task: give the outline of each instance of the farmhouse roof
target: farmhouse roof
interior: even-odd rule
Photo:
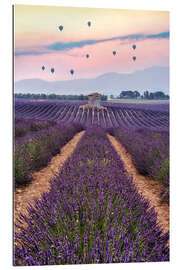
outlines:
[[[92,93],[87,96],[89,97],[90,96],[99,97],[102,95],[96,92],[94,93]]]

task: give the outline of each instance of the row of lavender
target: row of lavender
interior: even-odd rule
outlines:
[[[17,124],[20,130],[24,130],[26,135],[22,137],[17,137],[15,141],[14,150],[14,181],[15,187],[24,184],[28,184],[32,179],[32,172],[39,169],[47,164],[53,156],[59,152],[62,146],[66,144],[75,134],[83,129],[81,125],[76,123],[72,124],[58,124],[51,126],[52,123],[45,122],[43,120],[42,124],[41,121],[37,123],[33,119],[30,123],[36,123],[36,127],[43,128],[38,131],[30,132],[28,128],[26,130],[27,123],[21,118],[21,127]]]
[[[130,262],[169,261],[169,250],[166,245],[169,237],[168,233],[163,235],[161,230],[156,221],[156,215],[153,209],[149,209],[149,204],[137,191],[132,181],[127,175],[124,169],[122,162],[110,143],[104,131],[98,128],[89,128],[81,139],[74,153],[66,162],[60,175],[55,178],[51,183],[51,189],[49,193],[44,193],[41,201],[37,200],[34,207],[29,207],[29,218],[21,216],[21,220],[27,224],[26,228],[21,227],[21,233],[16,233],[16,244],[14,254],[14,265],[44,265],[67,264],[109,263]]]
[[[80,103],[58,102],[15,102],[15,113],[16,117],[32,118],[48,120],[53,121],[74,122],[78,122],[86,126],[94,124],[103,127],[127,127],[134,128],[139,127],[152,128],[168,128],[169,124],[169,113],[166,106],[164,111],[159,104],[159,111],[157,105],[152,106],[147,105],[147,109],[144,103],[144,106],[135,104],[131,105],[125,104],[111,104],[106,103],[107,110],[101,110],[89,108],[84,109],[79,107]]]
[[[103,101],[101,102],[102,106],[118,107],[120,106],[123,108],[135,109],[139,109],[155,111],[169,112],[169,102],[163,102],[160,101],[156,103],[139,103],[141,102],[134,103],[130,103],[122,102],[124,103],[109,102],[105,102]],[[17,99],[19,98],[15,99],[15,105],[18,104],[18,105],[23,104],[29,103],[34,104],[32,103],[41,104],[43,103],[48,104],[54,104],[59,105],[57,104],[75,105],[79,105],[77,106],[83,105],[87,103],[87,101],[71,101],[65,100],[67,101],[61,100],[45,100],[37,101],[39,100],[21,99]]]
[[[22,137],[26,135],[28,133],[36,131],[39,131],[43,129],[46,129],[56,124],[56,122],[54,121],[41,120],[33,119],[15,118],[14,125],[14,134],[15,138]]]
[[[124,145],[126,149],[131,155],[134,163],[136,167],[140,174],[148,176],[158,181],[163,185],[163,189],[160,195],[162,201],[169,202],[169,130],[161,130],[147,129],[141,128],[132,130],[132,129],[111,128],[107,130],[111,135],[115,136],[117,140]]]
[[[159,100],[159,102],[157,103],[141,103],[137,101],[137,103],[113,103],[102,102],[102,105],[105,106],[110,106],[114,108],[121,106],[121,108],[135,109],[147,110],[154,111],[169,112],[169,102],[164,103],[164,102]]]

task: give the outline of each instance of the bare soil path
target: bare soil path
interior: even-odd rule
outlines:
[[[124,164],[124,166],[129,176],[133,177],[133,181],[138,190],[143,196],[146,199],[150,202],[150,206],[154,208],[157,214],[157,219],[158,225],[160,225],[162,229],[163,232],[165,233],[169,231],[169,205],[166,203],[161,203],[160,200],[159,195],[161,191],[161,186],[158,182],[151,179],[145,176],[138,174],[138,173],[132,161],[130,154],[128,154],[125,148],[112,136],[108,134],[107,135],[112,145],[121,158]]]
[[[27,208],[29,203],[33,205],[35,199],[41,199],[41,194],[44,192],[48,192],[50,188],[50,180],[54,178],[55,176],[59,174],[61,168],[65,162],[72,154],[75,149],[77,144],[84,133],[86,131],[82,131],[78,133],[66,144],[66,145],[62,147],[60,153],[53,157],[47,166],[39,171],[35,172],[34,173],[32,182],[28,185],[29,186],[16,188],[15,192],[14,193],[14,223],[18,224],[17,220],[20,214],[21,213],[27,216],[28,214]],[[18,231],[19,229],[15,227],[13,230]]]

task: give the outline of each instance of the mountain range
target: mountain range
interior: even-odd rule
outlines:
[[[112,72],[103,74],[95,78],[79,79],[70,80],[62,81],[47,81],[36,78],[30,79],[26,79],[15,82],[14,87],[14,93],[32,93],[37,94],[41,93],[50,94],[52,93],[61,95],[80,94],[86,95],[93,92],[98,92],[105,95],[119,95],[121,91],[126,90],[136,90],[142,93],[147,90],[151,92],[162,91],[167,94],[169,93],[169,67],[159,67],[156,66],[142,70],[138,70],[134,72],[129,74]]]

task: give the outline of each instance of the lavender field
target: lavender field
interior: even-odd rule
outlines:
[[[106,263],[135,262],[152,262],[169,261],[169,231],[163,229],[163,224],[159,224],[157,214],[152,204],[140,194],[131,176],[129,176],[120,157],[106,135],[110,134],[125,147],[126,151],[132,156],[132,160],[139,174],[152,178],[162,187],[159,196],[159,204],[165,205],[169,203],[169,109],[167,104],[152,105],[138,104],[119,104],[103,103],[104,110],[96,108],[79,108],[85,103],[25,101],[15,101],[14,122],[14,180],[15,188],[26,189],[31,185],[33,172],[45,167],[48,163],[74,136],[84,129],[84,134],[80,139],[73,153],[65,162],[61,170],[50,182],[50,191],[42,193],[42,197],[28,206],[28,216],[21,213],[15,223],[15,229],[14,258],[14,265],[40,265]]]
[[[165,261],[169,261],[169,251],[166,246],[168,239],[168,234],[161,236],[162,231],[156,223],[156,215],[153,209],[148,209],[149,204],[137,192],[130,178],[128,178],[124,169],[122,162],[110,144],[104,131],[98,128],[89,128],[79,143],[77,148],[73,155],[66,163],[61,174],[55,178],[51,185],[51,192],[43,194],[43,200],[35,202],[35,207],[29,209],[30,218],[23,217],[20,219],[28,224],[27,230],[22,227],[20,234],[16,234],[17,241],[23,242],[23,247],[15,246],[15,265],[42,265],[96,263]]]
[[[134,104],[108,103],[102,102],[102,105],[108,109],[106,110],[100,110],[97,108],[82,108],[79,106],[85,104],[85,102],[81,102],[41,101],[25,101],[15,101],[15,114],[16,118],[35,119],[62,122],[69,123],[76,122],[80,123],[85,126],[96,125],[100,126],[104,128],[113,127],[148,128],[168,129],[169,125],[169,104]]]

